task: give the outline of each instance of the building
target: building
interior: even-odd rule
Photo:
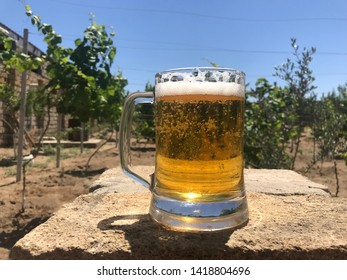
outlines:
[[[0,99],[0,146],[11,146],[15,142],[17,132],[16,129],[16,125],[6,111],[6,109],[2,101]],[[6,70],[0,60],[0,84],[7,85],[17,94],[20,95],[21,89],[21,74],[16,70]],[[41,67],[33,71],[27,71],[27,91],[32,90],[38,87],[43,86],[48,83],[49,77],[46,75],[44,67]],[[32,115],[28,115],[26,118],[26,131],[35,138],[41,134],[47,122],[47,116],[43,119],[38,119]],[[23,37],[18,34],[5,25],[0,22],[0,31],[8,35],[13,41],[12,48],[20,52],[23,50]],[[46,134],[52,134],[57,131],[58,115],[54,108],[51,111],[51,119],[49,128]],[[29,42],[31,41],[29,37],[28,48],[28,54],[36,57],[40,57],[45,53]],[[61,127],[66,127],[64,120]],[[1,47],[1,41],[0,43],[0,49]]]

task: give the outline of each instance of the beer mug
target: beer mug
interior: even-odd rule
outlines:
[[[239,227],[245,224],[248,220],[248,209],[243,176],[243,137],[245,89],[245,75],[241,71],[225,68],[199,67],[166,70],[155,75],[155,92],[139,92],[131,94],[126,98],[121,119],[119,140],[121,167],[125,174],[150,189],[152,195],[149,210],[150,216],[157,222],[171,229],[181,231],[214,231]],[[150,182],[132,171],[129,166],[131,123],[133,113],[136,105],[146,103],[155,105],[155,139],[156,144],[155,171],[150,177]]]

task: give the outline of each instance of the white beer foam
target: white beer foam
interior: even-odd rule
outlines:
[[[156,97],[166,96],[183,95],[203,94],[204,95],[213,95],[236,96],[245,97],[245,92],[244,85],[232,82],[210,82],[206,81],[202,82],[178,81],[167,81],[156,84],[155,89],[155,93]]]

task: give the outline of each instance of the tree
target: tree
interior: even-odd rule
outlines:
[[[327,157],[333,161],[336,183],[336,191],[335,196],[337,196],[340,188],[339,181],[339,176],[337,166],[337,157],[340,152],[343,158],[346,151],[346,138],[347,114],[346,109],[347,102],[346,87],[340,86],[338,88],[338,93],[332,92],[318,100],[315,105],[314,116],[313,134],[315,141],[318,145],[319,151],[319,157],[322,163]]]
[[[54,99],[59,113],[68,114],[78,118],[83,122],[85,122],[91,119],[106,120],[113,122],[120,116],[120,106],[123,100],[124,88],[127,84],[127,80],[123,78],[121,71],[116,75],[111,74],[111,69],[116,53],[116,48],[113,43],[114,32],[108,33],[104,25],[99,25],[93,22],[85,29],[83,39],[75,39],[75,48],[66,48],[61,45],[62,41],[62,37],[55,32],[50,24],[42,23],[40,17],[33,14],[29,6],[26,6],[26,13],[31,19],[32,24],[44,35],[44,40],[47,44],[47,50],[46,59],[48,62],[47,71],[50,77],[50,81],[47,86],[52,89]]]
[[[256,83],[256,88],[251,90],[246,93],[245,127],[245,141],[244,148],[246,165],[258,168],[288,168],[290,161],[285,149],[287,141],[292,137],[292,131],[288,122],[292,122],[295,117],[288,109],[286,99],[288,96],[287,91],[275,85],[271,85],[265,78],[259,78]]]
[[[104,25],[99,25],[93,22],[87,28],[82,39],[75,40],[75,48],[66,48],[61,45],[62,37],[55,32],[50,24],[42,23],[40,17],[33,14],[29,6],[25,6],[26,14],[31,19],[31,23],[43,34],[47,47],[46,55],[42,58],[34,58],[12,49],[12,40],[0,32],[2,47],[0,51],[0,59],[8,70],[13,66],[20,71],[30,70],[44,63],[51,81],[44,87],[45,93],[35,97],[45,99],[47,103],[48,119],[45,130],[39,139],[40,143],[50,123],[50,106],[55,106],[59,113],[69,114],[85,122],[91,119],[106,121],[114,128],[120,116],[124,93],[124,89],[127,84],[127,80],[123,78],[121,72],[116,75],[111,74],[111,68],[117,51],[113,43],[114,32],[108,33]],[[0,93],[6,97],[9,105],[16,107],[15,94],[2,85]],[[37,156],[40,145],[32,153],[32,158],[23,164],[23,198],[26,184],[25,177],[25,168],[30,161]],[[22,210],[24,212],[24,198]]]
[[[294,61],[288,58],[286,62],[279,66],[275,67],[275,75],[283,80],[287,83],[288,95],[291,97],[287,99],[289,103],[287,104],[298,117],[290,124],[292,129],[296,134],[292,142],[292,149],[293,155],[291,159],[291,168],[294,169],[295,161],[299,150],[301,135],[306,125],[309,124],[312,118],[308,118],[307,108],[311,108],[310,104],[310,100],[305,98],[314,91],[315,87],[313,83],[315,79],[312,71],[310,68],[310,63],[312,62],[313,56],[316,51],[315,48],[308,49],[304,48],[302,52],[299,52],[299,47],[296,43],[296,38],[291,38],[291,44],[293,51]]]
[[[12,39],[2,32],[0,30],[0,37],[2,44],[2,48],[0,48],[0,59],[6,70],[16,69],[20,72],[37,69],[45,61],[37,57],[32,57],[24,53],[18,51],[12,47]],[[9,115],[13,126],[9,122],[5,122],[11,127],[14,133],[22,128],[26,136],[30,141],[33,147],[35,147],[35,143],[31,139],[22,125],[24,125],[17,120],[17,111],[21,109],[21,114],[26,109],[20,105],[20,99],[19,94],[14,91],[15,90],[8,85],[1,85],[0,90],[0,99],[5,105],[5,109]],[[22,205],[21,212],[24,212],[25,208],[25,201],[26,179],[25,175],[26,171],[26,166],[37,156],[38,152],[37,148],[31,151],[31,154],[28,160],[22,162],[21,152],[22,146],[20,146],[17,158],[17,166],[20,168],[16,171],[18,172],[22,170],[23,174],[22,187],[23,185],[22,194]],[[41,136],[39,143],[41,142],[43,136]],[[21,178],[20,177],[17,172],[17,178]]]
[[[94,119],[108,123],[112,128],[112,134],[114,128],[117,128],[119,122],[127,80],[123,78],[121,71],[116,75],[111,74],[111,70],[116,53],[116,48],[113,43],[114,32],[108,33],[104,25],[99,25],[92,20],[90,25],[85,29],[83,39],[75,39],[75,48],[66,48],[61,46],[62,40],[61,36],[57,35],[50,24],[42,23],[40,17],[33,14],[29,6],[26,6],[26,13],[31,19],[32,24],[44,35],[44,40],[47,44],[47,54],[46,58],[48,62],[47,70],[51,79],[46,88],[52,89],[53,99],[58,112],[64,114],[68,114],[84,122]],[[87,169],[91,158],[95,153],[87,161]]]
[[[136,110],[134,116],[134,125],[136,126],[135,131],[137,137],[141,137],[147,139],[147,141],[152,140],[152,142],[155,138],[155,133],[154,112],[154,106],[153,106],[149,104],[141,104],[136,107]],[[148,81],[145,86],[145,92],[153,92],[154,90],[154,86]]]

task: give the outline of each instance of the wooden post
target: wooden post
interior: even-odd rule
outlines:
[[[60,112],[58,115],[57,138],[56,155],[56,167],[58,168],[60,167],[61,149],[61,137],[62,119],[62,115]]]
[[[84,122],[81,122],[81,126],[80,137],[80,153],[82,154],[84,151],[84,130],[85,126]]]
[[[22,180],[22,168],[23,154],[24,132],[25,121],[26,97],[27,72],[25,70],[22,74],[21,79],[21,93],[20,98],[21,96],[20,105],[19,130],[18,135],[18,144],[17,161],[17,165],[16,182],[18,182]],[[27,55],[28,39],[28,29],[24,29],[23,42],[23,53]]]

